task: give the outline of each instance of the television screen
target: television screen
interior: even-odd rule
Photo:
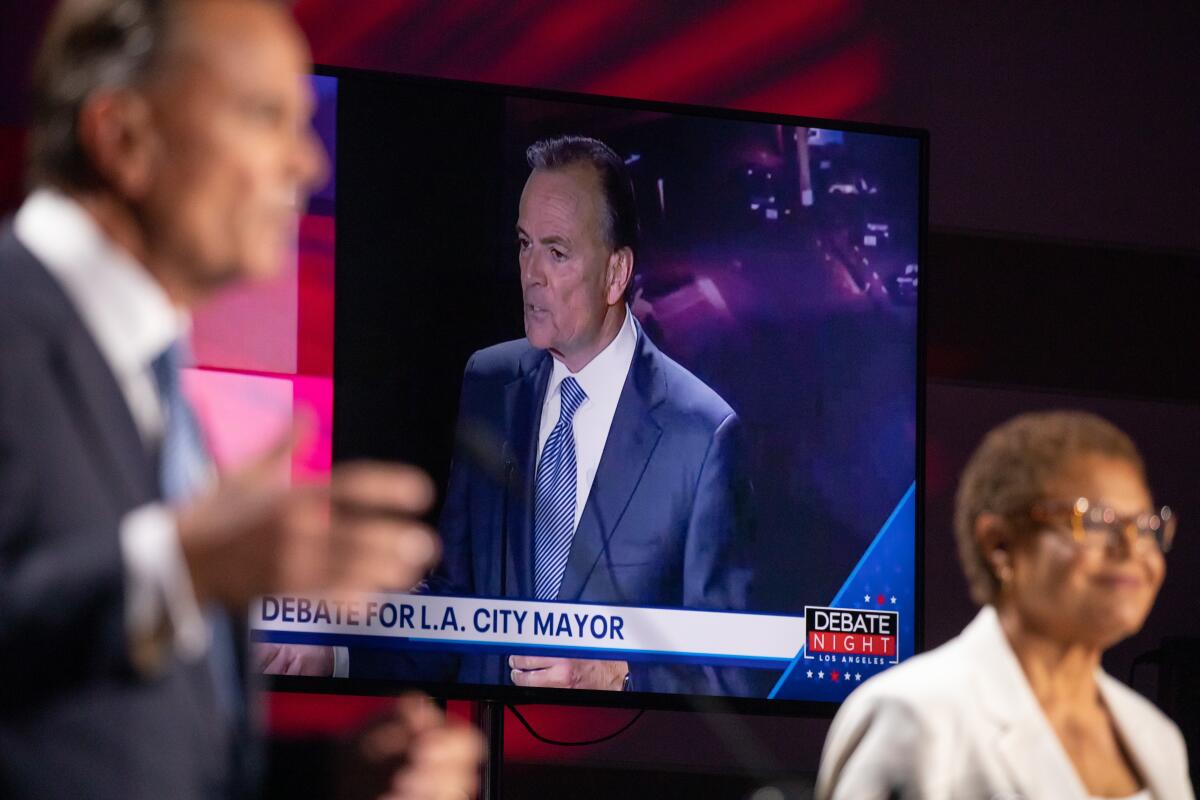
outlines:
[[[918,529],[921,444],[920,273],[925,214],[926,136],[921,131],[321,68],[317,121],[335,167],[328,187],[314,199],[325,235],[300,241],[292,349],[297,381],[318,380],[316,401],[294,388],[290,402],[316,407],[328,450],[307,471],[357,457],[409,462],[429,472],[439,490],[432,521],[444,540],[440,563],[419,586],[346,601],[315,597],[264,596],[251,611],[252,638],[321,652],[317,675],[277,681],[278,688],[371,693],[416,684],[445,696],[683,708],[712,701],[745,710],[796,710],[798,702],[835,704],[862,681],[913,654],[918,641]],[[232,378],[254,378],[271,371],[235,363]]]

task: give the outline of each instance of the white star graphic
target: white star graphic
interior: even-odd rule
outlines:
[[[808,670],[806,674],[807,674],[807,678],[810,678],[810,680],[813,676],[813,672],[810,670]]]
[[[860,673],[855,673],[855,680],[857,681],[861,681],[862,677]]]
[[[871,598],[869,594],[865,595],[864,596],[864,602],[870,603],[871,599]]]
[[[824,677],[824,672],[822,671],[818,671],[817,675],[819,679],[823,679]]]
[[[891,604],[896,604],[897,602],[897,598],[893,594],[890,599]]]

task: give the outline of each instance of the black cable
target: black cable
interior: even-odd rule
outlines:
[[[626,723],[614,732],[605,736],[588,740],[570,741],[554,740],[539,734],[513,704],[506,706],[514,715],[528,732],[538,741],[551,745],[568,747],[577,746],[588,746],[610,741],[631,728],[644,714],[645,710],[641,709]]]

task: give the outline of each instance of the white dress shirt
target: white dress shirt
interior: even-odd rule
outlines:
[[[538,464],[548,438],[559,419],[561,406],[561,382],[568,376],[574,377],[587,396],[573,417],[577,472],[574,526],[578,525],[600,462],[618,402],[635,354],[638,335],[632,315],[626,306],[624,322],[614,340],[577,373],[572,373],[563,362],[555,359],[541,414],[538,444]]]
[[[158,444],[164,429],[164,411],[151,370],[153,360],[188,331],[188,315],[175,307],[146,269],[108,239],[86,210],[73,200],[51,189],[38,189],[28,197],[16,215],[13,228],[15,237],[40,261],[65,292],[116,379],[148,451]],[[165,504],[153,503],[131,511],[122,519],[119,532],[121,552],[126,568],[126,628],[131,642],[143,641],[158,631],[165,615],[171,626],[177,653],[188,660],[199,658],[207,650],[209,633],[196,599],[179,543],[174,519]]]

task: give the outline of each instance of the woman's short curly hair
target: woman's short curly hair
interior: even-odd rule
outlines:
[[[961,476],[955,500],[954,527],[960,557],[973,599],[982,604],[994,602],[999,586],[998,579],[985,559],[974,534],[975,523],[980,514],[989,512],[1004,516],[1020,515],[1042,500],[1047,486],[1081,456],[1098,455],[1113,457],[1129,462],[1144,476],[1144,464],[1132,440],[1114,425],[1095,414],[1079,411],[1053,411],[1022,414],[1004,423],[988,433],[970,458]]]

